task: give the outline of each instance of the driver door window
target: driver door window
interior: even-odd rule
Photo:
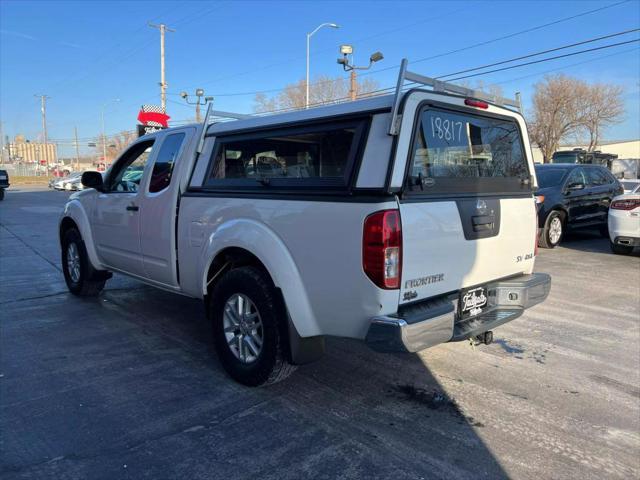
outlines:
[[[110,175],[106,191],[116,193],[133,193],[137,192],[142,178],[145,167],[152,150],[153,145],[153,141],[149,141],[139,143],[131,147],[118,161],[114,166]]]

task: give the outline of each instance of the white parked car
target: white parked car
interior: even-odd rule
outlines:
[[[631,254],[634,248],[640,246],[640,194],[635,194],[625,194],[615,197],[610,206],[608,214],[608,225],[611,248],[614,253],[619,254]]]
[[[52,179],[49,183],[49,187],[58,190],[65,190],[69,191],[73,190],[72,185],[74,181],[80,181],[82,172],[74,172],[67,176],[62,178]]]
[[[215,112],[238,120],[211,124],[200,124],[164,130],[141,137],[126,150],[103,177],[97,172],[84,172],[85,190],[72,195],[61,217],[59,230],[64,277],[70,291],[77,295],[97,295],[113,272],[124,273],[156,287],[204,300],[215,334],[215,344],[223,367],[235,380],[251,386],[274,382],[286,377],[296,365],[310,362],[322,356],[325,336],[354,337],[383,352],[415,352],[444,342],[477,339],[489,344],[493,329],[516,318],[548,296],[550,276],[533,272],[537,239],[536,209],[533,195],[536,179],[526,124],[514,100],[501,99],[498,105],[479,99],[480,93],[407,72],[404,60],[396,94],[270,116],[251,117]],[[402,91],[405,79],[437,88]]]
[[[81,179],[81,173],[74,177],[71,177],[64,182],[63,185],[65,190],[70,191],[76,191],[83,190],[83,185]]]

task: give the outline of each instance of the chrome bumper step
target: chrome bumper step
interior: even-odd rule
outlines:
[[[374,350],[384,352],[416,352],[441,343],[464,340],[478,335],[517,318],[523,314],[525,310],[545,300],[550,292],[551,277],[543,272],[487,284],[489,299],[487,309],[480,315],[464,319],[457,318],[457,302],[444,299],[422,302],[399,310],[398,314],[374,317],[371,322],[365,341]]]

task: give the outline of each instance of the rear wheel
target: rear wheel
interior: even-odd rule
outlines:
[[[5,192],[4,193],[4,188],[0,188],[0,200],[1,202],[4,198]]]
[[[258,386],[281,381],[294,371],[295,367],[287,362],[285,351],[286,331],[284,322],[286,317],[270,278],[258,268],[248,266],[231,270],[222,277],[213,290],[210,303],[211,317],[213,321],[214,343],[221,363],[226,372],[239,383],[250,386]]]
[[[62,268],[66,283],[69,291],[75,295],[82,296],[95,296],[99,294],[103,288],[107,279],[110,274],[107,272],[96,271],[91,265],[89,261],[85,245],[79,232],[76,228],[71,228],[65,231],[62,241]]]
[[[632,246],[616,244],[612,242],[610,242],[610,246],[613,253],[621,255],[628,255],[632,253],[634,247]]]
[[[558,211],[552,211],[547,218],[544,226],[541,230],[538,241],[538,245],[543,248],[555,248],[560,242],[564,233],[564,226],[563,215]]]

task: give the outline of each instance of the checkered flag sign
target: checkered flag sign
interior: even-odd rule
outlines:
[[[146,113],[148,112],[165,114],[165,111],[161,106],[157,105],[143,104],[141,108],[141,111]],[[149,126],[163,127],[164,126],[166,127],[166,125],[163,125],[161,123],[153,121],[148,121],[145,123]]]

